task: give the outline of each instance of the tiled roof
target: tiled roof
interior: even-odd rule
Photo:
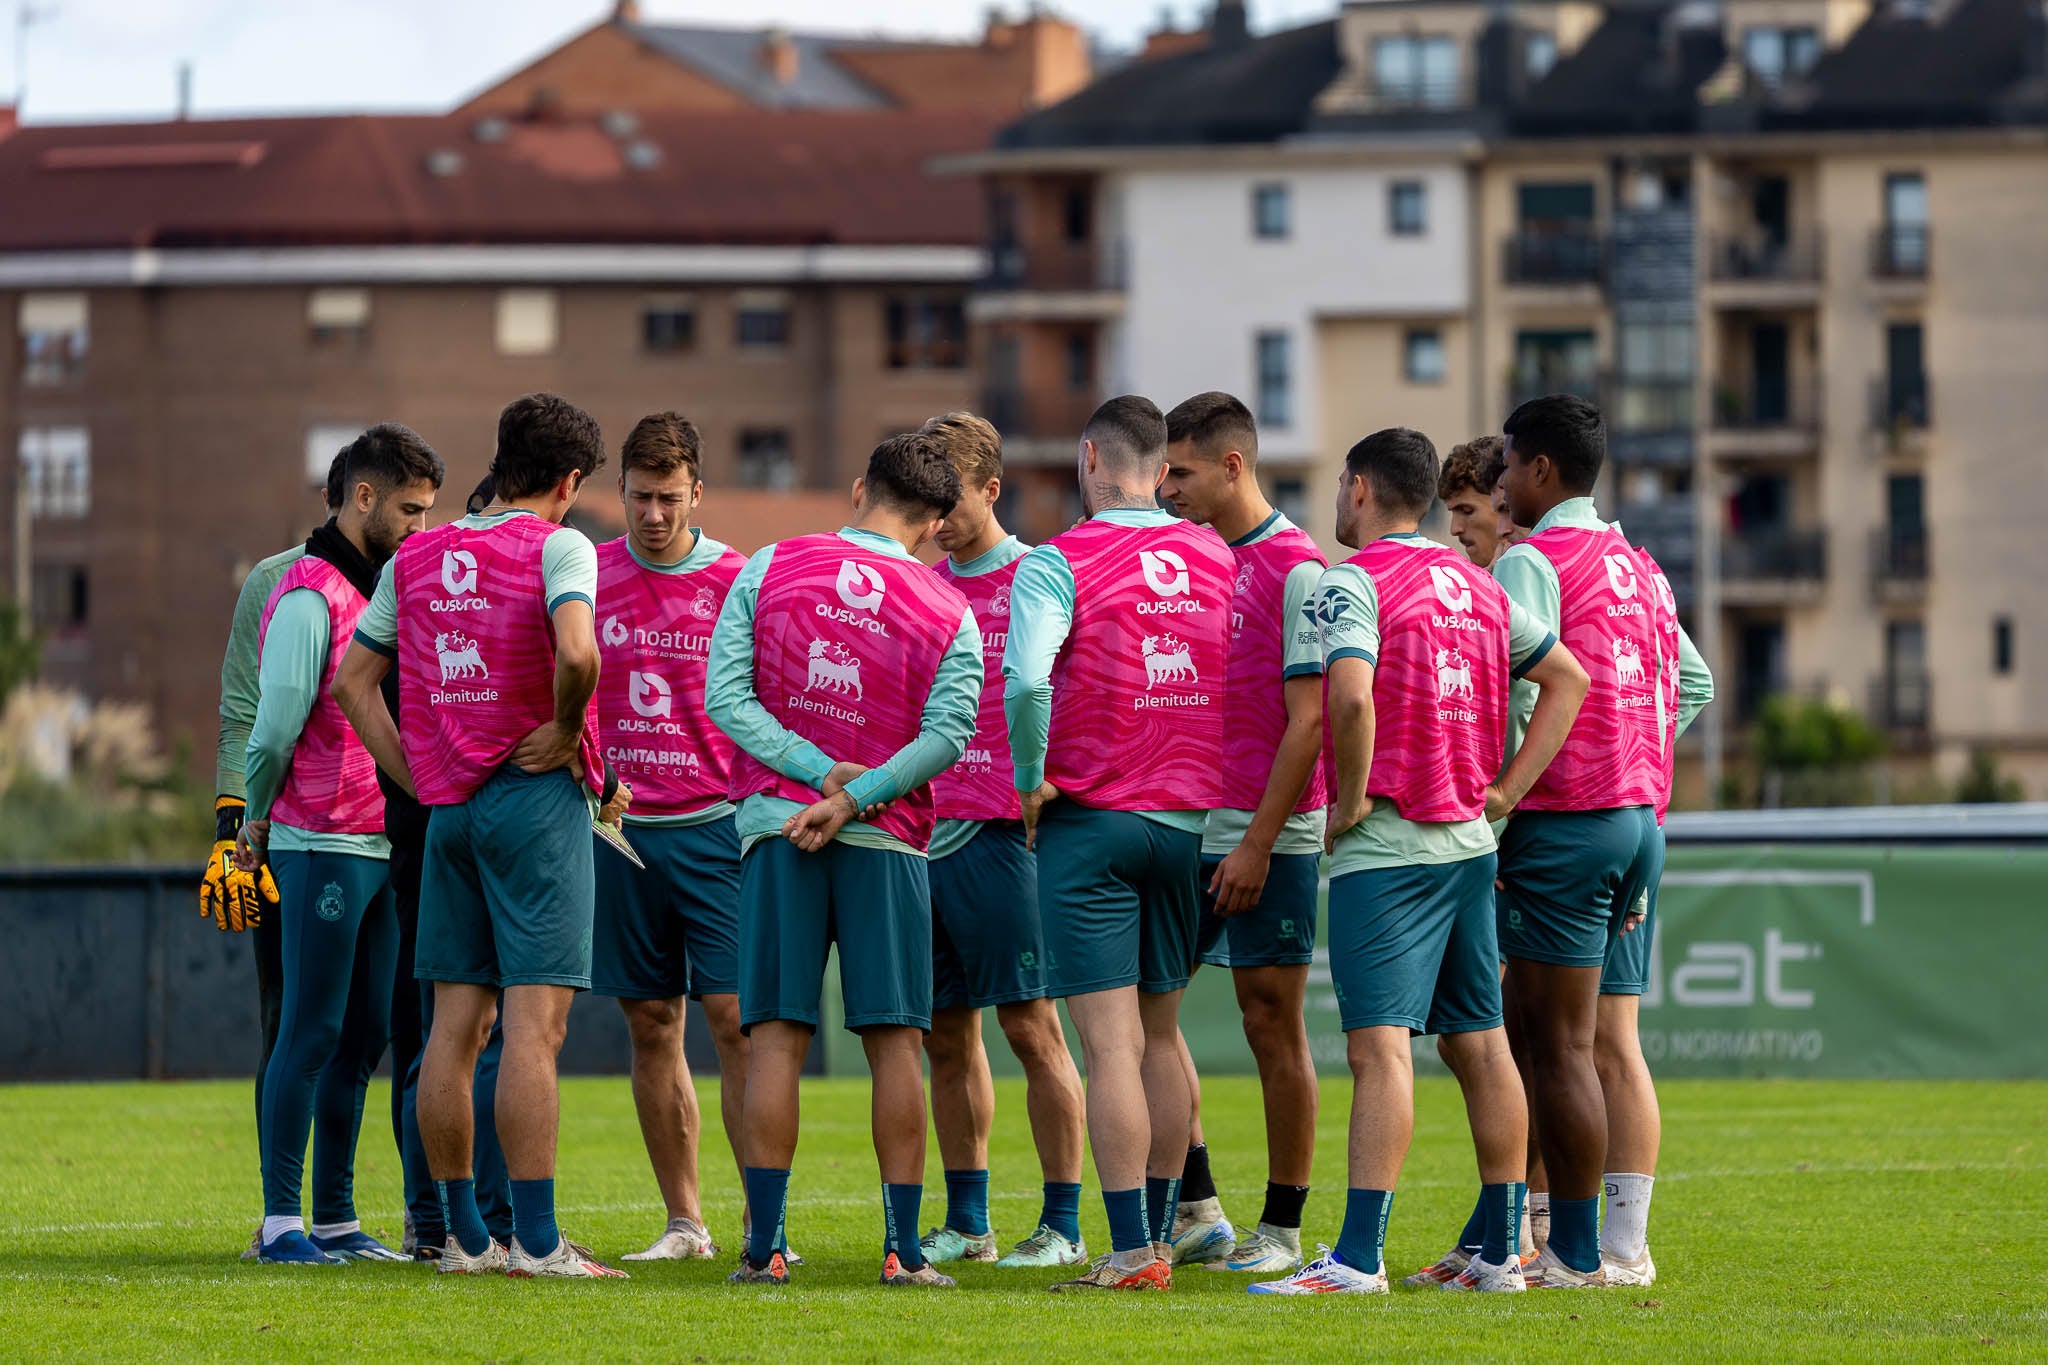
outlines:
[[[890,101],[835,60],[834,51],[876,44],[859,39],[813,33],[787,32],[784,36],[796,52],[795,78],[786,84],[777,81],[760,61],[767,35],[763,30],[642,23],[625,25],[632,35],[730,89],[758,106],[792,108],[873,109],[888,107]]]
[[[953,113],[748,111],[648,116],[631,129],[579,117],[540,122],[466,117],[366,116],[213,120],[93,126],[26,126],[0,143],[0,252],[58,248],[431,244],[977,245],[984,239],[982,194],[971,180],[928,175],[929,158],[986,146],[994,120]]]

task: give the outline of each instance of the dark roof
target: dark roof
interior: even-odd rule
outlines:
[[[1671,11],[1657,6],[1613,7],[1599,27],[1515,102],[1510,118],[1516,132],[1542,135],[1685,131],[1692,126],[1700,86],[1724,64],[1728,54],[1725,40],[1718,29],[1694,30],[1673,27]]]
[[[760,55],[769,33],[761,29],[631,23],[624,26],[633,36],[762,107],[856,109],[888,108],[892,102],[836,61],[835,52],[860,47],[901,45],[815,33],[784,31],[796,54],[795,78],[786,85],[777,81],[761,64]]]
[[[1214,144],[1270,141],[1302,130],[1312,118],[1316,98],[1340,74],[1341,62],[1336,43],[1337,21],[1331,20],[1259,37],[1123,66],[1063,101],[1033,113],[1003,129],[996,144],[1004,149]]]
[[[510,120],[475,117],[354,116],[22,127],[0,143],[0,250],[217,246],[547,243],[977,245],[984,239],[983,200],[973,181],[927,174],[930,158],[985,147],[994,121],[951,113],[749,111],[648,116],[622,138],[596,119]]]
[[[2043,39],[2029,28],[2026,0],[1962,0],[1937,24],[1880,10],[1813,70],[1809,80],[1788,90],[1761,115],[1761,126],[1783,128],[1876,128],[1964,126],[2000,121],[1998,96],[2021,83],[2027,75],[2026,43]]]

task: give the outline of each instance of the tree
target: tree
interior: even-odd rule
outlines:
[[[12,601],[0,602],[0,706],[21,685],[36,678],[40,671],[41,636],[26,619],[18,604]]]
[[[1969,769],[1958,785],[1955,798],[1957,802],[1973,804],[2018,802],[2024,799],[2023,787],[2019,780],[2006,777],[1999,772],[1996,757],[1987,749],[1976,749],[1970,754]]]

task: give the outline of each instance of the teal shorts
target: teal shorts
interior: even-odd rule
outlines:
[[[539,984],[589,988],[595,895],[590,810],[583,786],[565,769],[535,776],[507,763],[462,804],[432,807],[423,864],[414,976],[421,980],[496,986]]]
[[[1047,956],[1040,916],[1036,857],[1027,847],[1020,821],[989,821],[960,849],[927,865],[932,911],[933,1009],[980,1008],[1043,998],[1047,992]]]
[[[1063,798],[1045,807],[1038,826],[1039,900],[1049,962],[1050,995],[1061,998],[1135,985],[1142,993],[1161,994],[1185,988],[1195,963],[1195,937],[1200,911],[1200,833],[1175,828],[1131,812],[1091,808]]]
[[[692,826],[626,826],[626,837],[647,867],[639,870],[609,845],[595,848],[597,899],[591,975],[593,993],[628,1000],[659,1000],[735,993],[738,987],[739,839],[731,816]]]
[[[1321,858],[1319,853],[1273,854],[1260,900],[1252,907],[1228,918],[1215,914],[1207,886],[1224,857],[1204,854],[1199,867],[1202,908],[1196,943],[1198,960],[1205,965],[1224,967],[1297,966],[1310,964],[1314,958]]]
[[[1412,1033],[1457,1034],[1499,1027],[1504,1019],[1494,924],[1494,853],[1452,863],[1374,868],[1346,874],[1332,880],[1329,903],[1329,964],[1344,1031],[1379,1026],[1405,1027]]]
[[[816,1029],[820,1021],[820,996],[829,949],[838,946],[845,1028],[857,1032],[868,1027],[907,1026],[929,1031],[932,995],[931,904],[924,859],[912,853],[833,842],[817,853],[805,853],[782,837],[768,837],[748,849],[741,860],[739,982],[742,1030],[765,1021],[789,1021]]]
[[[1642,808],[1645,829],[1642,850],[1644,887],[1635,904],[1645,907],[1645,917],[1633,931],[1624,934],[1618,921],[1614,926],[1610,936],[1600,983],[1600,993],[1607,995],[1642,995],[1648,986],[1659,889],[1665,862],[1665,836],[1651,809]]]
[[[1519,812],[1510,819],[1499,844],[1499,876],[1503,885],[1497,897],[1499,947],[1503,957],[1562,966],[1600,968],[1605,962],[1610,939],[1644,888],[1643,822],[1646,806],[1583,812]]]

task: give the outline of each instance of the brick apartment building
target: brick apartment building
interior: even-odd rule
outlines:
[[[443,508],[457,508],[488,463],[498,408],[520,392],[551,388],[589,407],[615,445],[641,413],[670,407],[690,413],[706,435],[707,528],[742,548],[837,522],[847,485],[878,438],[973,400],[963,301],[985,258],[981,195],[971,182],[926,174],[929,158],[985,144],[992,121],[961,112],[740,110],[720,112],[293,118],[92,126],[0,126],[0,445],[17,455],[16,477],[0,482],[1,566],[45,633],[45,675],[98,697],[146,700],[167,737],[189,737],[198,769],[210,766],[220,656],[235,592],[250,563],[302,537],[318,515],[316,488],[333,453],[366,424],[391,419],[417,427],[449,461]],[[609,479],[599,481],[580,511],[600,533],[622,524]]]
[[[1004,128],[993,149],[947,163],[983,179],[989,198],[991,276],[970,301],[986,372],[985,398],[1019,466],[1017,526],[1030,537],[1059,529],[1075,512],[1067,466],[1079,421],[1102,395],[1135,389],[1167,404],[1210,386],[1239,391],[1259,411],[1269,493],[1327,539],[1329,479],[1353,439],[1383,425],[1417,425],[1444,446],[1492,430],[1521,397],[1570,389],[1601,399],[1613,431],[1602,504],[1671,569],[1722,695],[1681,757],[1682,794],[1700,803],[1764,697],[1797,692],[1850,704],[1890,733],[1903,790],[1929,775],[1954,780],[1975,750],[1989,750],[2038,797],[2048,793],[2048,607],[2031,588],[2048,563],[2023,497],[2048,408],[2048,13],[2039,0],[1691,0],[1676,3],[1426,0],[1346,2],[1324,21],[1253,35],[1238,0],[1220,0],[1206,32],[1162,34],[1156,53]]]

